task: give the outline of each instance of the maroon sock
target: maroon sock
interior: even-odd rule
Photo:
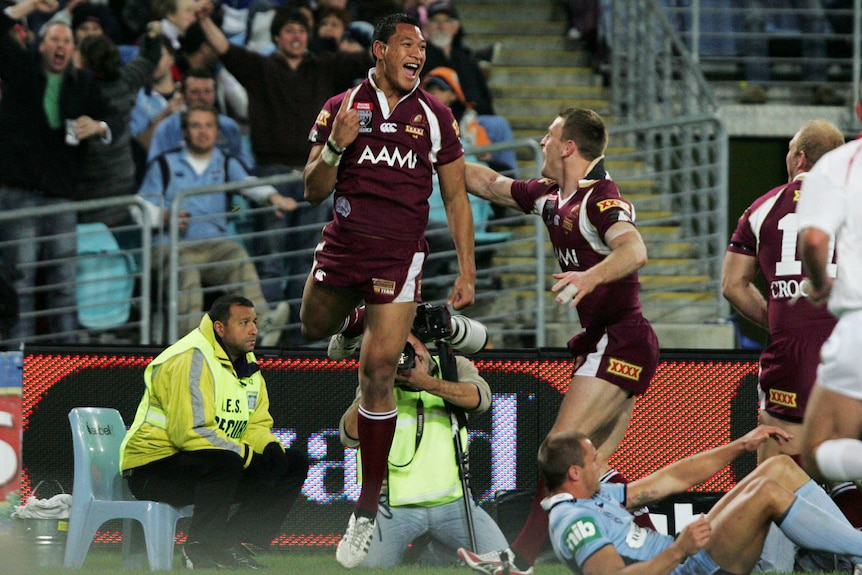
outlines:
[[[363,334],[364,330],[365,306],[361,306],[353,309],[347,319],[346,325],[341,332],[344,337],[352,338]]]
[[[383,481],[387,474],[388,456],[395,431],[397,410],[380,413],[369,412],[360,407],[358,415],[358,432],[362,455],[361,459],[362,471],[362,486],[360,496],[356,506],[356,511],[361,515],[374,518],[377,513],[379,497]]]
[[[545,495],[545,484],[544,479],[540,478],[529,513],[524,525],[511,546],[516,555],[516,561],[525,561],[533,565],[549,535],[549,527],[548,514],[541,506],[541,502]]]
[[[830,490],[830,494],[833,500],[853,526],[858,529],[862,529],[862,493],[854,483],[848,482],[839,484]]]

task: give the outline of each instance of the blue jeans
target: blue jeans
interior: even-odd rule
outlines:
[[[75,338],[71,333],[77,329],[75,285],[76,273],[76,243],[75,236],[77,220],[76,211],[68,209],[56,214],[37,217],[25,217],[5,221],[0,227],[0,241],[12,243],[2,249],[3,263],[15,269],[16,279],[15,286],[18,293],[20,318],[16,326],[12,328],[11,337],[18,340],[36,335],[36,318],[34,314],[37,308],[36,294],[33,289],[38,285],[52,287],[41,295],[45,300],[39,307],[41,311],[68,307],[67,311],[58,311],[46,315],[48,333],[54,334],[53,341],[63,343],[73,343]],[[0,210],[5,212],[30,208],[71,204],[69,200],[57,198],[47,198],[40,192],[0,186]],[[38,266],[39,261],[53,263]]]
[[[455,551],[460,547],[470,548],[470,540],[467,530],[463,499],[432,507],[408,506],[390,507],[384,495],[379,506],[374,535],[366,559],[360,566],[371,568],[390,567],[401,564],[409,545],[422,535],[428,534],[445,549],[443,557],[429,557],[427,561],[440,565],[452,565],[457,562]],[[508,544],[504,535],[490,515],[470,499],[478,553],[484,553],[508,548]]]

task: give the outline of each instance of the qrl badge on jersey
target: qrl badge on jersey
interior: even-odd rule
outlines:
[[[372,130],[371,126],[372,120],[373,104],[366,102],[356,102],[354,105],[359,117],[360,133],[370,133]]]

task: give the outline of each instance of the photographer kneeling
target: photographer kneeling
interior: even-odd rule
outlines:
[[[483,325],[462,316],[450,317],[445,307],[423,304],[418,307],[416,320],[399,364],[394,391],[398,410],[396,431],[388,459],[388,475],[381,496],[375,529],[367,556],[361,566],[370,568],[389,567],[401,564],[410,544],[423,535],[431,536],[433,549],[435,542],[443,545],[435,553],[420,555],[420,563],[449,564],[457,548],[475,546],[480,553],[509,547],[505,537],[495,522],[469,495],[466,455],[467,435],[464,413],[482,413],[491,406],[491,389],[470,359],[452,354],[452,345],[463,351],[474,352],[484,346],[486,331]],[[345,447],[358,447],[357,416],[360,395],[358,389],[356,399],[343,415],[340,424],[340,438]],[[436,342],[438,353],[433,355],[425,343]],[[458,337],[468,328],[471,338]],[[454,368],[454,375],[442,375]]]

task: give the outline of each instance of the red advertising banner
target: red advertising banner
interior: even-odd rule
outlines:
[[[10,493],[17,492],[20,484],[22,453],[22,387],[23,375],[22,368],[24,355],[20,352],[0,353],[0,503],[5,502]]]

